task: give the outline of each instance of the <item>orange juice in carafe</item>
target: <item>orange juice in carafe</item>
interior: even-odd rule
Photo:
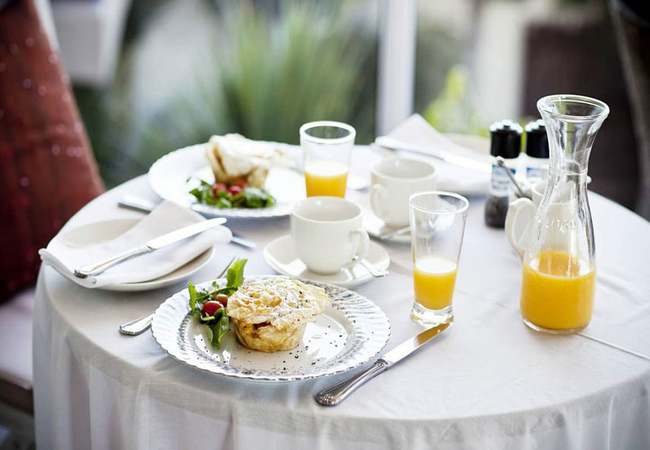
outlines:
[[[590,322],[593,310],[595,285],[595,269],[585,260],[562,251],[542,251],[534,257],[524,266],[521,296],[521,312],[524,319],[533,326],[548,330],[566,331],[580,329],[586,327]]]
[[[590,323],[594,307],[595,281],[595,249],[594,230],[587,192],[588,164],[593,144],[599,129],[609,113],[609,107],[600,100],[572,94],[558,94],[545,97],[537,101],[537,107],[545,124],[550,154],[549,172],[542,198],[538,202],[526,241],[520,303],[522,316],[526,325],[538,331],[560,334],[566,334],[578,332]]]
[[[318,196],[326,196],[345,197],[347,178],[349,169],[347,165],[341,162],[333,161],[315,161],[306,165],[304,170],[305,174],[307,197]]]
[[[414,286],[415,298],[418,303],[424,307],[431,310],[440,310],[450,306],[452,304],[452,300],[457,270],[456,264],[449,260],[436,257],[425,257],[416,261],[413,274],[414,278]]]

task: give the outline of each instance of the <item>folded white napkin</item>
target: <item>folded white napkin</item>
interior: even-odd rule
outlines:
[[[481,195],[486,193],[490,182],[490,175],[489,168],[493,162],[491,156],[467,149],[456,144],[447,137],[436,130],[419,114],[414,114],[387,135],[376,139],[376,144],[380,146],[392,147],[396,144],[405,150],[399,152],[409,157],[418,158],[425,158],[436,167],[438,179],[438,188],[467,195]],[[485,171],[478,171],[446,162],[439,159],[425,156],[427,154],[448,154],[463,157],[483,164]],[[405,151],[409,149],[414,151]]]
[[[85,242],[96,242],[101,239],[102,229],[110,225],[110,221],[93,223],[62,232],[49,243],[47,248],[39,251],[42,261],[79,285],[89,288],[95,288],[118,284],[143,282],[153,280],[169,273],[184,265],[214,245],[228,243],[233,235],[227,227],[220,226],[180,242],[127,261],[111,268],[96,276],[81,279],[74,276],[74,270],[89,263],[95,263],[144,244],[150,240],[186,226],[205,220],[201,215],[166,200],[132,228],[114,239],[96,244],[84,245]]]

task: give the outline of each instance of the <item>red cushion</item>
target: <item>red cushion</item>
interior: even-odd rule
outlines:
[[[17,0],[0,10],[0,301],[34,282],[40,263],[37,252],[39,248],[44,247],[70,217],[85,204],[104,190],[92,152],[71,91],[68,78],[63,70],[57,53],[53,51],[42,27],[32,0]]]

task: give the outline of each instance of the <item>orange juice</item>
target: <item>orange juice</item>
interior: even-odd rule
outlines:
[[[444,258],[432,257],[425,257],[417,260],[415,264],[414,273],[414,284],[415,298],[418,303],[424,307],[431,310],[441,310],[451,305],[457,270],[457,264]]]
[[[328,196],[345,197],[347,179],[349,168],[344,163],[333,161],[318,161],[307,164],[305,168],[306,189],[308,197],[315,196]]]
[[[587,261],[560,251],[545,251],[540,253],[535,257],[524,267],[521,297],[521,312],[524,319],[533,324],[542,328],[553,330],[568,330],[584,328],[589,324],[593,310],[593,302],[595,286],[595,269],[591,267]]]

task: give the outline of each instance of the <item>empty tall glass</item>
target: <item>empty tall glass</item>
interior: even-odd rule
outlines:
[[[410,197],[410,222],[412,251],[414,266],[414,287],[415,299],[411,314],[412,320],[427,326],[433,326],[453,321],[452,301],[456,278],[459,257],[463,239],[468,205],[467,199],[457,194],[439,191],[416,193]]]
[[[303,153],[303,168],[305,175],[307,196],[327,196],[344,197],[346,189],[352,151],[356,134],[355,128],[344,123],[327,121],[305,123],[300,129],[300,136]]]

